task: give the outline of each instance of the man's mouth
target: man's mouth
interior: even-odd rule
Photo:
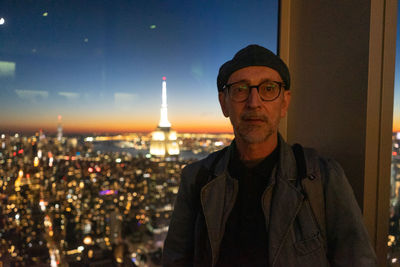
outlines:
[[[245,117],[241,119],[244,119],[242,120],[248,123],[264,123],[265,121],[265,119],[261,117]]]
[[[249,119],[245,119],[245,121],[264,121],[262,119],[258,118],[247,118]]]
[[[253,124],[263,124],[267,122],[268,122],[268,118],[263,114],[258,114],[255,112],[250,112],[242,114],[241,119],[244,123]]]

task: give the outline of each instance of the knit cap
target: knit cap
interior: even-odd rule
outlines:
[[[224,86],[227,82],[231,74],[236,71],[243,68],[250,66],[264,66],[272,68],[278,72],[284,84],[285,89],[289,91],[290,85],[290,76],[288,68],[281,58],[266,48],[258,45],[253,44],[244,48],[237,52],[233,58],[225,63],[220,67],[219,72],[217,79],[217,83],[218,91],[222,91]]]

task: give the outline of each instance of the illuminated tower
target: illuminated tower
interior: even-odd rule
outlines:
[[[57,140],[61,142],[63,135],[63,130],[61,121],[62,117],[61,115],[58,115],[58,119],[57,134]]]
[[[150,154],[157,156],[173,155],[177,155],[180,153],[179,146],[177,142],[177,137],[176,132],[171,130],[171,124],[168,120],[167,107],[167,100],[166,81],[166,77],[163,77],[162,88],[162,102],[160,112],[160,121],[158,126],[156,130],[152,132],[152,139],[150,145]]]
[[[167,96],[166,81],[166,77],[163,77],[162,88],[162,103],[160,111],[161,113],[159,125],[160,128],[167,127],[171,127],[171,123],[168,121],[167,106]]]

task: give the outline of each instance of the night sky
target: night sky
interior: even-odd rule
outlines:
[[[230,122],[221,114],[217,98],[216,77],[220,66],[246,45],[254,43],[262,45],[277,52],[278,1],[241,0],[187,1],[164,0],[126,1],[83,1],[2,0],[0,4],[0,18],[4,18],[4,24],[0,26],[0,131],[11,133],[18,131],[34,132],[40,129],[52,134],[56,131],[57,117],[61,115],[65,132],[122,132],[151,131],[158,125],[160,114],[162,77],[166,76],[167,80],[169,120],[177,131],[212,132],[231,132]]]

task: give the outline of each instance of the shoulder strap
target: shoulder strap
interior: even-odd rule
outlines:
[[[307,176],[307,167],[304,154],[303,147],[299,144],[294,144],[292,147],[296,161],[297,171],[296,187],[301,187],[301,183],[303,179]]]
[[[311,149],[305,149],[299,144],[294,144],[292,147],[295,156],[298,173],[296,181],[296,186],[301,187],[305,195],[309,200],[310,206],[314,216],[316,220],[324,243],[325,249],[327,248],[326,226],[325,215],[325,207],[324,194],[321,173],[319,167],[319,163],[318,156],[315,150]]]

